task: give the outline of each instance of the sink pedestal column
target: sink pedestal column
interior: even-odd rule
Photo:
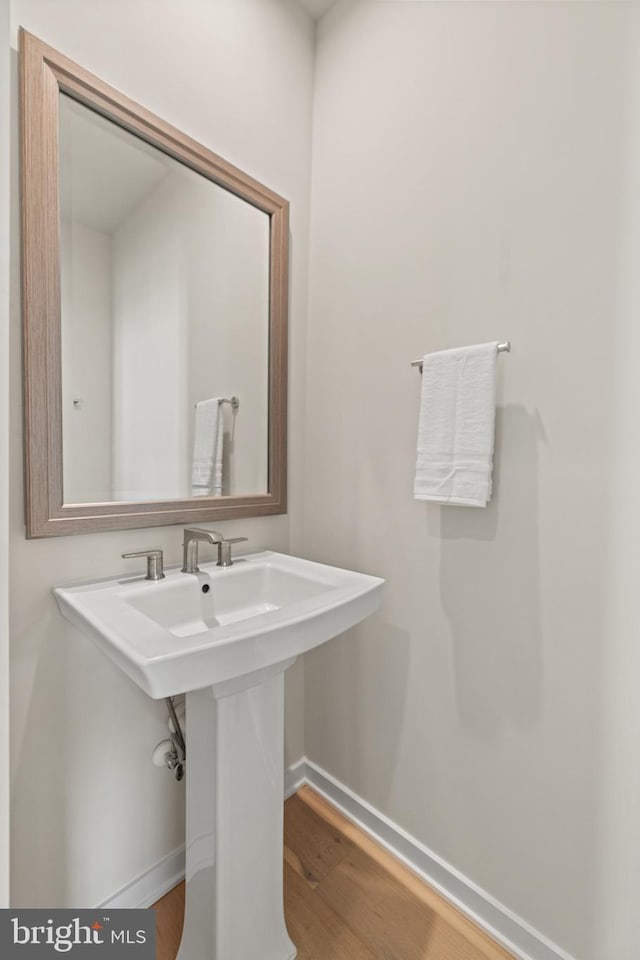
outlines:
[[[294,662],[293,658],[253,675],[186,694],[187,717],[186,812],[186,899],[184,932],[177,960],[292,960],[297,954],[285,928],[283,903],[284,671]]]

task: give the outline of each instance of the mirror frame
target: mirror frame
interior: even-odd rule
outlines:
[[[287,449],[287,349],[288,239],[289,202],[21,28],[20,33],[23,350],[25,454],[25,507],[27,538],[35,538],[286,513]],[[63,504],[61,332],[58,121],[59,93],[67,94],[270,216],[269,313],[268,492],[264,494],[130,502]]]

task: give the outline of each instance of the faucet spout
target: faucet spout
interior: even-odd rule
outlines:
[[[182,572],[187,573],[194,574],[199,572],[198,561],[198,546],[200,542],[206,542],[214,545],[223,542],[224,536],[218,532],[200,528],[189,528],[184,530],[183,553],[183,561]]]

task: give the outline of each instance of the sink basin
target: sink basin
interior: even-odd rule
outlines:
[[[267,551],[237,559],[230,568],[220,568],[214,563],[201,564],[199,575],[184,574],[177,569],[168,571],[165,579],[154,583],[135,576],[55,588],[54,593],[62,614],[91,637],[151,698],[163,698],[245,676],[301,654],[354,625],[377,607],[383,581],[377,578],[281,554]]]
[[[89,635],[112,660],[153,699],[186,693],[187,741],[186,782],[186,886],[185,919],[178,960],[293,960],[297,953],[285,927],[282,894],[284,731],[284,674],[296,657],[353,626],[378,608],[383,581],[377,578],[268,551],[239,558],[227,569],[205,562],[196,576],[173,569],[158,583],[133,576],[55,588],[54,592],[61,614]]]

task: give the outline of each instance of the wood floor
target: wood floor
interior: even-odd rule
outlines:
[[[306,786],[285,803],[284,895],[286,920],[289,933],[298,950],[298,960],[514,960],[511,956],[367,836]],[[184,884],[181,884],[154,905],[157,912],[157,960],[174,960],[180,942],[184,904]]]

